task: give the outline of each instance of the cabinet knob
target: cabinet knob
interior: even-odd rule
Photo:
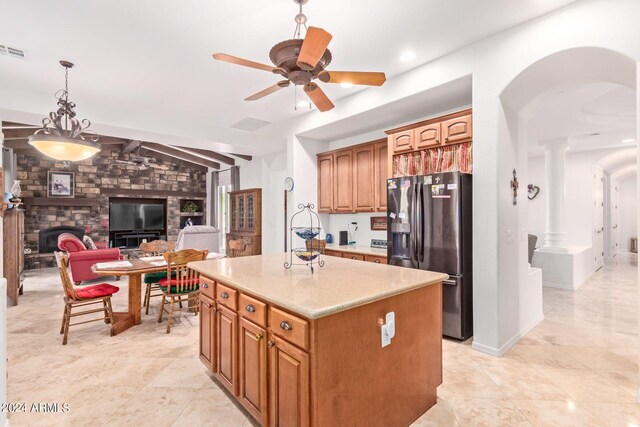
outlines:
[[[449,139],[447,136],[445,139],[445,142],[448,142],[449,140]]]
[[[263,338],[263,334],[261,333],[256,333],[255,336],[256,340],[259,341]]]
[[[201,284],[202,288],[208,288],[208,284],[207,283],[203,283]]]
[[[254,313],[256,311],[254,306],[252,304],[248,304],[245,309],[246,309],[247,312]]]
[[[352,256],[351,259],[354,260],[356,259],[356,256]]]
[[[223,292],[220,294],[221,298],[226,299],[230,298],[229,297],[229,294],[227,292]]]
[[[285,320],[283,320],[280,324],[280,326],[282,329],[287,331],[291,331],[293,328],[289,322]]]
[[[270,348],[274,347],[275,343],[274,341],[270,340],[268,341],[267,342],[267,347]]]
[[[378,263],[380,263],[380,261],[381,260],[377,259],[373,262]]]

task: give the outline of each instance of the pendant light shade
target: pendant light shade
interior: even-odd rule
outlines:
[[[58,110],[50,113],[48,118],[42,119],[43,127],[35,132],[29,139],[28,143],[41,153],[55,160],[75,162],[88,159],[101,151],[97,133],[89,129],[90,121],[86,119],[79,121],[74,110],[77,105],[69,100],[68,83],[68,70],[73,67],[73,63],[66,61],[59,61],[65,69],[65,88],[56,94]]]

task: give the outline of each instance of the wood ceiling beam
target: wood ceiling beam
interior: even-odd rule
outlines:
[[[235,160],[232,158],[216,152],[208,150],[190,147],[176,146],[181,150],[199,154],[205,156],[209,158],[231,166],[235,165]]]
[[[204,159],[200,157],[181,151],[171,147],[159,144],[146,142],[142,142],[141,145],[142,148],[153,151],[163,154],[185,161],[203,166],[209,167],[215,169],[220,169],[221,167],[220,163],[209,160]]]
[[[248,155],[239,154],[233,153],[226,153],[228,154],[245,160],[250,161],[252,160],[252,156]]]
[[[132,140],[127,143],[123,144],[122,152],[126,154],[131,152],[138,148],[141,144],[141,142],[136,140]]]

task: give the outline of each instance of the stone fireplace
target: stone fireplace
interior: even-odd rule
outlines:
[[[58,235],[65,233],[70,233],[82,240],[82,239],[86,231],[82,228],[71,226],[54,226],[39,231],[38,240],[38,251],[40,254],[47,253],[51,253],[58,250]]]

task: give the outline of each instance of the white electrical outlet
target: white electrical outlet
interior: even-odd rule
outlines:
[[[381,327],[381,344],[382,348],[383,348],[391,344],[391,340],[395,335],[395,313],[393,312],[386,313],[385,322]]]

